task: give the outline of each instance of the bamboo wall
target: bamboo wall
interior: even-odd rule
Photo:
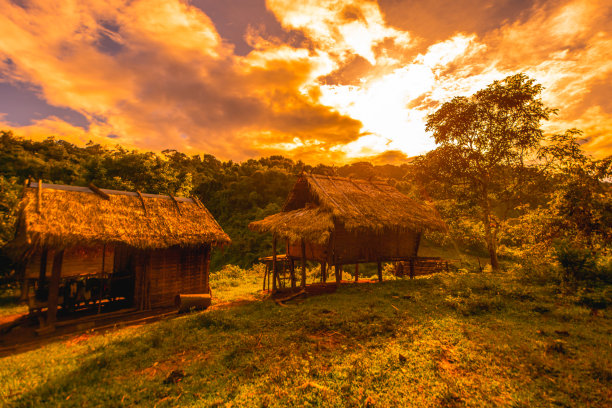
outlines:
[[[359,262],[374,262],[413,257],[417,255],[420,234],[412,231],[402,232],[391,231],[380,235],[368,231],[362,232],[349,232],[338,224],[333,232],[331,245],[327,247],[309,243],[305,245],[307,259],[321,261],[330,261],[334,264],[349,264]],[[293,257],[301,258],[301,243],[291,243],[288,248],[288,254]],[[328,251],[332,252],[328,258]]]
[[[63,277],[69,277],[89,275],[104,273],[112,274],[114,267],[114,247],[110,246],[102,246],[91,248],[77,246],[68,248],[64,251],[61,275]],[[26,266],[25,272],[27,278],[38,278],[40,273],[40,267],[42,251],[38,250],[29,260]],[[55,254],[55,250],[48,250],[47,259],[46,277],[50,278],[52,270],[53,259]]]
[[[158,306],[167,306],[174,305],[177,294],[187,294],[208,293],[208,266],[206,260],[208,248],[189,249],[172,248],[163,250],[152,251],[150,255],[150,269],[148,274],[150,282],[149,294],[151,307]]]

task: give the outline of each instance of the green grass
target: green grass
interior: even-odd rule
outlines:
[[[502,274],[458,273],[411,280],[395,280],[380,284],[344,285],[337,293],[315,297],[282,308],[271,301],[257,301],[228,309],[193,314],[144,326],[124,328],[105,334],[84,335],[0,360],[0,402],[8,406],[195,406],[250,406],[460,407],[609,406],[612,386],[612,320],[605,314],[592,317],[588,308],[579,305],[578,298],[553,285],[533,285],[509,272]],[[217,288],[220,299],[238,299],[249,290],[236,285],[233,290]],[[181,370],[186,376],[177,384],[163,383],[172,370]],[[244,285],[259,289],[260,277],[254,272]],[[213,286],[234,279],[229,274],[214,277]]]
[[[20,290],[8,285],[7,287],[0,287],[0,318],[7,316],[24,313],[28,311],[28,307],[23,302],[19,302],[19,298]]]

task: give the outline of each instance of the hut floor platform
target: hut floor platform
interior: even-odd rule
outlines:
[[[23,315],[19,320],[19,324],[7,330],[9,324],[2,325],[0,336],[0,357],[25,352],[55,341],[65,341],[80,333],[86,337],[90,331],[106,331],[117,327],[135,325],[147,323],[178,315],[176,307],[162,307],[144,311],[133,309],[121,309],[114,311],[107,310],[103,313],[88,313],[63,315],[58,312],[58,319],[55,325],[56,329],[52,333],[38,334],[39,320],[35,314]]]
[[[312,296],[333,293],[337,290],[338,286],[335,281],[325,283],[321,282],[312,283],[306,285],[305,292],[305,296]],[[272,296],[272,291],[264,291],[263,294],[270,294],[273,299],[283,298],[299,292],[303,289],[298,285],[295,289],[285,287],[278,289],[276,293]],[[378,283],[378,279],[359,279],[358,283],[353,280],[345,280],[341,281],[341,285],[361,284]]]

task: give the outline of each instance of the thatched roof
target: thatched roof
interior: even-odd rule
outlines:
[[[416,202],[401,193],[394,187],[384,182],[325,176],[310,174],[304,174],[299,178],[287,199],[282,212],[252,223],[248,226],[253,230],[261,232],[271,232],[292,241],[300,239],[321,244],[327,242],[336,222],[349,231],[374,232],[381,235],[391,231],[399,231],[446,230],[445,225],[431,206]]]
[[[15,251],[22,251],[45,246],[52,248],[65,248],[76,244],[90,246],[101,244],[125,244],[136,248],[145,249],[165,248],[173,246],[191,247],[206,244],[225,244],[230,242],[229,238],[206,208],[196,199],[129,192],[93,188],[101,193],[95,193],[91,188],[48,184],[42,184],[39,192],[38,183],[33,183],[25,187],[18,211],[17,233],[16,238],[9,246]]]

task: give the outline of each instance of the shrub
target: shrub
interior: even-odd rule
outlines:
[[[561,266],[562,279],[566,281],[582,281],[594,279],[598,274],[597,267],[597,260],[595,255],[589,250],[585,248],[579,248],[570,244],[566,241],[559,241],[554,247],[554,252],[555,258]]]

